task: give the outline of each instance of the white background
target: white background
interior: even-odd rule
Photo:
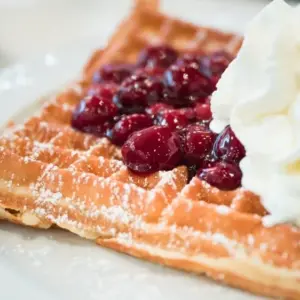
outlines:
[[[80,43],[93,40],[95,46],[100,45],[114,29],[119,20],[127,13],[132,2],[131,0],[0,0],[0,67],[18,61],[23,61],[40,53],[56,51],[68,47],[73,48]],[[266,0],[163,0],[163,8],[173,14],[200,23],[232,30],[243,31],[248,20],[269,1]]]

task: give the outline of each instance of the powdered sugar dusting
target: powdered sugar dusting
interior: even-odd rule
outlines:
[[[226,215],[230,213],[231,209],[227,206],[223,205],[220,205],[216,207],[216,211],[221,214]]]
[[[123,209],[122,207],[118,206],[113,206],[109,207],[101,206],[99,210],[98,211],[98,216],[101,215],[105,218],[112,221],[113,223],[120,222],[123,224],[129,224],[135,220],[135,217]]]
[[[161,179],[157,185],[157,187],[162,187],[160,186],[170,185],[174,188],[176,188],[175,176],[176,176],[173,171],[160,171],[159,174],[159,176]]]

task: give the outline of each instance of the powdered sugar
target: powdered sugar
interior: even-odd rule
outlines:
[[[221,214],[225,215],[229,214],[230,210],[231,209],[227,206],[224,205],[220,205],[216,207],[216,211]]]

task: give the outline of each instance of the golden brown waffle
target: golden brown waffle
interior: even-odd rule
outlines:
[[[217,280],[252,292],[269,296],[280,296],[289,299],[300,299],[300,230],[289,225],[279,225],[266,229],[262,224],[262,218],[266,212],[255,195],[241,188],[231,192],[220,191],[195,178],[188,183],[186,167],[179,167],[170,171],[163,171],[144,177],[131,174],[120,160],[119,149],[107,140],[78,132],[70,128],[70,117],[75,105],[84,94],[93,72],[104,63],[116,61],[134,61],[138,52],[152,42],[167,43],[181,51],[196,50],[212,51],[221,48],[235,54],[241,43],[241,37],[190,24],[161,15],[152,8],[144,9],[139,5],[114,35],[104,51],[96,51],[85,69],[82,81],[46,104],[38,115],[31,118],[23,124],[8,128],[0,139],[0,217],[16,223],[42,228],[48,228],[54,225],[68,230],[86,238],[95,240],[98,244],[169,266],[209,276]]]

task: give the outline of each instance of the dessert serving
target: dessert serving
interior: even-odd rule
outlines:
[[[216,280],[257,294],[288,299],[300,299],[300,230],[297,226],[299,218],[299,164],[297,130],[299,90],[299,69],[300,38],[295,38],[300,12],[279,0],[266,7],[251,23],[243,41],[239,36],[209,28],[201,27],[158,13],[156,1],[138,1],[131,15],[124,21],[103,50],[96,51],[84,69],[81,80],[46,102],[40,111],[21,124],[14,124],[5,129],[0,138],[0,218],[19,224],[46,229],[53,227],[63,228],[106,247],[164,265],[199,274],[204,274]]]

